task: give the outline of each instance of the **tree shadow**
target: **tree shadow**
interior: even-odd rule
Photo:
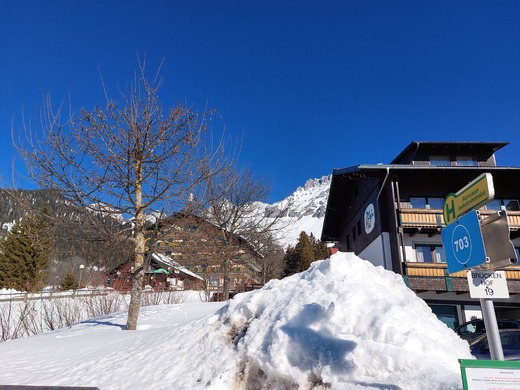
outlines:
[[[122,330],[126,330],[126,325],[118,324],[111,322],[107,321],[95,320],[87,320],[80,323],[85,324],[93,324],[96,326],[103,325],[120,328]]]

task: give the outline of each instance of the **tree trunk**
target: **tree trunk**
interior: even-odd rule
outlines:
[[[145,239],[145,216],[142,207],[142,172],[141,165],[138,160],[136,167],[136,197],[135,206],[136,210],[135,217],[135,236],[134,259],[134,268],[132,274],[132,288],[129,308],[126,329],[129,330],[137,330],[137,323],[141,302],[141,298],[143,286],[145,249],[146,244]]]
[[[230,292],[230,274],[229,270],[230,264],[229,266],[227,259],[224,263],[224,267],[223,288],[223,301],[225,301],[229,300]]]

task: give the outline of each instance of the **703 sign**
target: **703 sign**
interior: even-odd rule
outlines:
[[[466,264],[471,257],[472,248],[470,234],[467,228],[463,225],[457,225],[454,230],[452,235],[453,239],[453,248],[457,261],[461,264]]]
[[[473,268],[482,264],[486,261],[486,255],[481,230],[479,217],[476,211],[472,211],[446,226],[441,232],[443,245],[445,249],[448,266],[448,273],[452,273]]]
[[[464,237],[457,239],[459,240],[454,241],[455,252],[459,252],[459,247],[461,251],[467,248],[469,248],[470,243],[469,242],[469,236],[467,235],[462,236]]]

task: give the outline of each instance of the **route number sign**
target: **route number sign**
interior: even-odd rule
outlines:
[[[444,228],[441,233],[443,245],[445,249],[448,269],[449,274],[479,266],[486,262],[486,253],[480,225],[480,221],[477,211],[472,211],[452,223]]]

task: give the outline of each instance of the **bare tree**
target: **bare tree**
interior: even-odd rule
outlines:
[[[174,210],[182,207],[193,188],[220,164],[221,144],[211,147],[206,111],[201,114],[182,104],[172,108],[165,109],[157,96],[161,82],[157,73],[153,79],[146,78],[145,63],[140,63],[139,70],[127,93],[120,92],[122,104],[110,99],[105,87],[106,105],[91,110],[83,109],[77,115],[61,106],[55,110],[49,97],[44,106],[39,127],[40,132],[35,132],[31,125],[24,123],[23,130],[16,138],[13,130],[14,146],[23,156],[32,177],[40,187],[54,189],[74,205],[88,208],[95,213],[116,217],[121,216],[131,217],[133,224],[126,232],[133,240],[133,275],[131,299],[126,328],[130,330],[136,329],[143,285],[143,268],[146,250],[145,231],[145,219],[147,214],[158,209]]]
[[[283,248],[271,238],[265,243],[263,252],[265,253],[263,261],[263,283],[264,283],[272,279],[276,279],[281,278],[284,268],[284,260],[285,252]]]
[[[280,230],[284,228],[281,217],[285,215],[291,204],[286,204],[283,210],[278,210],[277,214],[269,214],[263,211],[259,202],[264,201],[270,192],[270,187],[266,181],[255,178],[249,169],[238,170],[235,164],[215,175],[205,177],[203,197],[206,207],[205,218],[220,228],[223,240],[222,255],[219,259],[220,265],[224,271],[224,280],[223,291],[224,299],[229,299],[229,268],[231,264],[230,259],[237,259],[243,245],[242,240],[246,242],[265,257],[273,248],[274,237]],[[265,262],[262,273],[265,282]]]

